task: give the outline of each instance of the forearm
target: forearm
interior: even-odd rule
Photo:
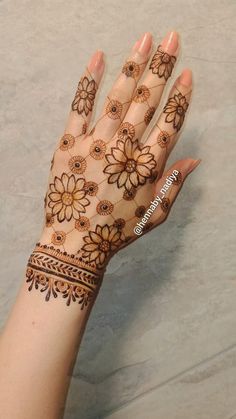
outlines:
[[[67,393],[74,364],[85,326],[92,307],[93,301],[81,311],[81,306],[75,303],[67,306],[64,299],[58,298],[45,302],[42,294],[34,290],[29,293],[28,284],[24,281],[7,323],[2,333],[0,340],[0,396],[1,414],[3,418],[19,419],[58,418],[62,417]]]

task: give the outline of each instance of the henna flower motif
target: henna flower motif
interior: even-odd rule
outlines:
[[[51,240],[54,245],[63,245],[65,241],[66,237],[66,236],[65,232],[61,231],[55,231],[52,235],[52,236]]]
[[[114,208],[114,206],[110,201],[106,200],[102,200],[102,201],[98,203],[96,210],[97,210],[98,214],[103,215],[103,216],[111,214]]]
[[[115,228],[116,227],[118,230],[122,230],[125,226],[126,222],[123,218],[119,218],[115,220],[113,224]]]
[[[176,59],[176,57],[174,56],[169,55],[168,53],[164,52],[161,46],[158,46],[157,50],[153,57],[149,68],[151,69],[153,74],[157,74],[160,78],[164,77],[166,81],[170,76],[172,72]]]
[[[145,206],[140,206],[136,208],[135,212],[135,216],[139,218],[142,218],[145,214],[146,210]]]
[[[134,78],[138,76],[140,71],[139,65],[132,61],[128,61],[123,67],[122,72],[123,73],[128,77],[130,77]]]
[[[83,232],[88,230],[90,226],[90,223],[88,218],[87,217],[81,216],[77,221],[76,219],[75,226],[75,227],[79,232]]]
[[[175,175],[177,179],[175,179],[171,182],[175,185],[179,185],[181,184],[183,180],[182,178],[182,174],[180,172],[176,175]]]
[[[49,199],[50,201],[48,205],[52,210],[52,215],[56,215],[59,222],[61,222],[65,220],[69,221],[73,218],[78,219],[81,212],[84,213],[85,211],[85,207],[89,205],[89,200],[85,197],[86,193],[84,189],[84,179],[80,178],[76,180],[75,176],[73,175],[70,176],[64,173],[60,178],[55,176],[54,183],[50,183],[49,190],[50,188]]]
[[[87,195],[88,194],[90,196],[95,196],[97,194],[98,190],[98,186],[95,182],[89,181],[87,182],[85,182],[84,189]]]
[[[122,113],[122,105],[119,101],[115,100],[111,100],[108,104],[106,108],[106,113],[110,118],[115,120],[120,118]]]
[[[109,164],[105,168],[103,172],[109,174],[108,183],[117,183],[118,188],[124,187],[129,191],[132,187],[136,187],[142,185],[146,182],[147,178],[151,176],[151,171],[156,165],[153,154],[149,152],[151,146],[146,146],[142,147],[138,144],[138,140],[132,141],[129,137],[126,141],[117,140],[117,147],[111,147],[111,154],[106,155],[106,159]]]
[[[134,126],[130,123],[129,122],[126,122],[122,123],[118,131],[118,138],[121,140],[126,140],[128,138],[132,139],[133,138],[135,134],[135,130]]]
[[[59,147],[62,151],[66,151],[74,146],[75,140],[74,136],[73,136],[69,134],[65,134],[61,139],[60,141],[60,145]]]
[[[113,226],[108,226],[107,224],[103,226],[97,225],[94,231],[90,231],[88,236],[85,236],[83,239],[85,243],[82,248],[83,253],[83,257],[88,259],[90,262],[94,261],[97,266],[102,266],[108,256],[110,256],[113,251],[117,250],[122,242],[121,236],[121,232],[117,228]]]
[[[92,110],[94,103],[97,88],[96,84],[94,80],[89,80],[85,75],[79,82],[75,96],[75,97],[72,103],[72,110],[78,112],[78,114],[83,114],[83,113],[87,116]]]
[[[131,189],[127,190],[124,191],[123,195],[123,199],[127,201],[130,201],[134,199],[136,195],[137,191],[138,190],[134,187],[131,187]]]
[[[95,160],[99,160],[103,159],[104,156],[106,151],[106,143],[102,140],[97,140],[93,142],[90,148],[90,154]]]
[[[167,114],[165,118],[165,122],[169,123],[173,123],[173,127],[178,131],[179,131],[184,121],[186,111],[187,111],[188,107],[188,103],[185,96],[180,93],[174,95],[174,96],[170,98],[164,108],[163,112]]]
[[[147,126],[150,123],[155,113],[156,109],[154,107],[150,107],[146,112],[144,116],[144,121],[146,124]]]
[[[170,207],[170,202],[169,198],[165,198],[165,196],[162,200],[161,207],[163,211],[163,212],[167,213],[169,211]]]
[[[150,90],[144,85],[142,85],[138,87],[135,93],[133,100],[138,103],[142,103],[146,101],[150,96]]]
[[[161,148],[166,148],[169,143],[170,139],[170,135],[165,131],[161,131],[159,135],[158,136],[157,141]]]
[[[84,173],[85,170],[87,165],[86,160],[81,156],[75,156],[70,159],[68,164],[71,171],[75,174],[80,174]]]

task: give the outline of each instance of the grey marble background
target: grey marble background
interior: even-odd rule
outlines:
[[[187,156],[203,159],[202,164],[186,183],[166,223],[115,257],[109,267],[104,284],[89,322],[73,376],[65,419],[236,419],[236,287],[235,264],[236,209],[235,184],[236,139],[235,104],[236,82],[236,4],[235,0],[147,0],[140,2],[133,0],[120,1],[70,0],[2,0],[0,4],[1,76],[1,183],[1,222],[0,226],[1,248],[1,279],[0,321],[3,325],[23,276],[28,255],[39,235],[43,211],[43,200],[50,160],[55,142],[62,132],[67,113],[77,81],[91,53],[98,48],[103,49],[107,56],[107,68],[97,109],[99,111],[105,94],[122,64],[131,46],[144,31],[151,31],[158,43],[168,30],[175,28],[181,34],[182,51],[175,75],[186,65],[194,70],[195,92],[185,130],[170,161]]]

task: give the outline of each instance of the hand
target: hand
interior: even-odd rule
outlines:
[[[89,124],[97,91],[104,69],[103,53],[99,51],[95,53],[79,83],[72,106],[65,132],[56,149],[52,162],[48,189],[45,200],[46,221],[41,238],[29,260],[27,271],[27,280],[30,292],[34,287],[44,293],[46,300],[60,295],[66,299],[66,303],[77,302],[83,308],[94,299],[101,284],[105,268],[110,259],[116,252],[165,220],[186,176],[199,164],[199,160],[187,159],[177,162],[163,174],[168,157],[175,145],[188,108],[192,87],[191,70],[185,69],[172,86],[166,105],[146,141],[143,137],[159,103],[166,83],[172,72],[178,55],[179,45],[178,35],[173,32],[166,36],[148,64],[152,46],[152,37],[148,32],[136,42],[115,83],[106,99],[102,113],[92,130],[88,131]],[[141,82],[143,71],[147,70]]]

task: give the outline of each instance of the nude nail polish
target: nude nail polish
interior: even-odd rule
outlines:
[[[99,72],[99,70],[101,70],[104,64],[103,57],[104,55],[102,51],[98,50],[92,56],[88,65],[89,72],[90,71],[94,73],[95,72]]]
[[[147,32],[139,39],[134,46],[134,49],[141,55],[148,55],[148,54],[150,51],[152,44],[152,35],[148,32]]]
[[[195,159],[187,159],[183,164],[181,169],[180,170],[183,174],[184,177],[188,176],[193,170],[197,168],[197,166],[201,163],[201,159],[193,160]]]
[[[192,71],[189,69],[184,69],[181,74],[179,78],[179,82],[184,86],[188,87],[192,85]]]
[[[177,32],[173,31],[172,31],[168,33],[162,41],[161,45],[164,51],[169,54],[172,55],[177,51],[179,44],[179,37]]]

